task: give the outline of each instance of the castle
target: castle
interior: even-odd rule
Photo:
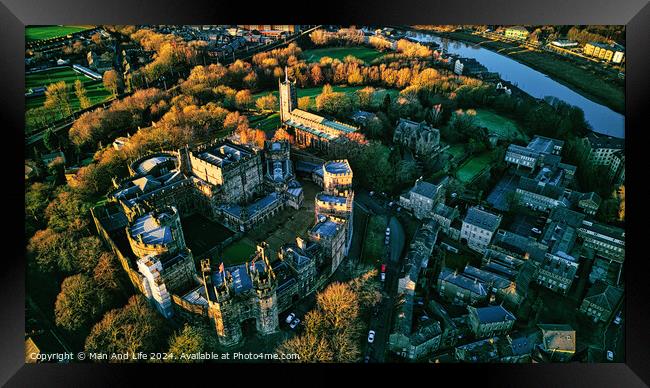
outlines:
[[[302,187],[296,178],[289,143],[282,141],[266,141],[263,149],[244,146],[228,140],[220,140],[193,148],[185,147],[176,151],[154,153],[140,158],[129,165],[130,176],[119,182],[114,180],[114,189],[107,195],[109,203],[92,208],[92,214],[100,235],[113,249],[132,282],[152,303],[164,317],[170,318],[180,311],[197,314],[213,320],[221,346],[231,346],[242,342],[242,323],[253,318],[258,332],[263,335],[278,331],[278,314],[320,286],[334,273],[348,252],[353,232],[352,224],[353,212],[352,170],[347,160],[328,161],[319,166],[321,179],[314,181],[323,189],[315,197],[315,225],[307,231],[306,236],[296,236],[295,242],[282,245],[276,253],[264,242],[258,244],[256,252],[247,263],[213,269],[209,260],[203,260],[198,271],[191,250],[187,247],[180,220],[197,212],[238,233],[243,233],[270,219],[285,207],[300,208],[304,199]],[[220,263],[221,259],[214,257],[211,262]]]
[[[294,139],[294,145],[301,148],[310,148],[320,150],[327,150],[331,142],[335,141],[340,137],[350,133],[356,132],[358,128],[311,113],[297,108],[297,103],[296,82],[288,80],[288,75],[285,68],[285,81],[278,80],[279,84],[280,108],[280,119],[283,125],[293,129],[295,134]]]

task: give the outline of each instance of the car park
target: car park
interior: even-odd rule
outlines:
[[[296,316],[295,317],[295,313],[291,313],[286,317],[285,322],[287,323],[291,323]]]
[[[375,334],[376,334],[374,330],[370,330],[368,334],[368,343],[372,343],[374,342]]]

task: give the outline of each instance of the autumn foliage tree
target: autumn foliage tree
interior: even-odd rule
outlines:
[[[55,305],[55,320],[57,325],[69,331],[77,331],[85,327],[96,319],[102,310],[101,295],[105,291],[97,287],[96,283],[88,276],[84,274],[78,274],[65,278],[61,286],[61,291],[57,297]]]

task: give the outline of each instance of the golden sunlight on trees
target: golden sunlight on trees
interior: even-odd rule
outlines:
[[[103,83],[107,90],[109,90],[113,95],[113,97],[117,96],[118,89],[121,85],[121,78],[116,70],[112,69],[105,72],[103,76]]]
[[[87,93],[82,83],[79,79],[77,79],[74,84],[75,92],[76,96],[79,101],[81,109],[85,109],[91,106],[91,103],[89,97],[88,99]]]
[[[258,98],[256,102],[256,106],[259,110],[264,111],[273,111],[277,109],[278,107],[278,100],[276,96],[271,93],[268,94],[268,95]]]
[[[68,88],[64,80],[54,83],[47,86],[45,93],[45,99],[44,106],[46,109],[57,110],[64,118],[72,114],[72,110],[70,105],[68,92]]]
[[[625,219],[625,186],[623,185],[619,188],[618,192],[618,196],[620,200],[618,215],[620,221],[624,221]]]
[[[317,294],[316,301],[316,307],[305,315],[304,320],[305,332],[286,341],[277,348],[277,353],[292,354],[298,354],[300,359],[293,362],[356,362],[361,356],[359,345],[363,325],[360,319],[360,309],[373,306],[380,301],[381,296],[376,278],[376,270],[363,272],[347,283],[336,282],[331,284],[323,291]]]

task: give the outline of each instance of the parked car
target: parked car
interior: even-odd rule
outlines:
[[[374,330],[370,330],[368,334],[368,343],[372,343],[374,342],[375,334],[376,334]]]
[[[531,231],[536,234],[541,234],[541,231],[537,228],[532,228]]]
[[[386,265],[384,262],[381,266],[381,272],[386,272]]]
[[[369,363],[370,359],[370,356],[368,355],[366,355],[364,359],[364,363]]]
[[[614,322],[617,326],[618,325],[621,323],[621,315],[619,314],[615,317]]]
[[[614,355],[613,351],[609,350],[607,352],[607,360],[612,361],[614,360]]]
[[[294,318],[296,317],[294,313],[290,313],[286,318],[286,320],[285,318],[286,323],[291,323]]]
[[[294,319],[291,323],[290,326],[291,329],[295,329],[299,324],[301,322],[299,318]]]
[[[388,206],[391,207],[395,204],[394,203],[392,200],[391,202],[389,202]]]
[[[374,191],[370,191],[369,195],[372,196],[374,195]]]
[[[385,280],[386,275],[385,272],[383,272],[380,274],[380,278],[381,282],[384,282]]]
[[[385,234],[387,236],[389,236],[391,231],[389,226],[388,228],[387,226]]]

